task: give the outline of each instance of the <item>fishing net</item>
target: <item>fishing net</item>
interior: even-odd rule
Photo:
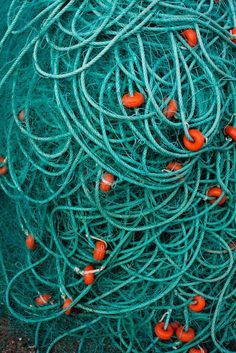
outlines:
[[[0,69],[1,148],[0,183],[2,191],[1,216],[1,295],[6,309],[33,338],[37,353],[62,352],[134,353],[147,352],[235,352],[236,329],[235,308],[236,193],[235,145],[236,137],[236,29],[236,5],[234,0],[221,1],[119,0],[80,0],[4,1],[1,14]],[[94,258],[94,251],[98,241],[107,247],[101,262]],[[162,336],[174,330],[168,339],[163,339],[157,331],[158,324],[163,323]],[[196,335],[184,343],[182,336],[190,333],[193,328]],[[199,300],[203,302],[201,310],[195,310]],[[134,102],[135,95],[140,99],[139,104]],[[182,327],[172,328],[173,323]]]

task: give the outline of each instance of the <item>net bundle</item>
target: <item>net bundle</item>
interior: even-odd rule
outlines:
[[[34,343],[38,353],[73,350],[77,352],[120,352],[124,353],[157,352],[201,353],[206,352],[234,352],[236,335],[235,314],[235,247],[236,185],[235,152],[236,130],[236,58],[236,6],[234,1],[104,0],[65,1],[59,0],[15,1],[4,4],[6,8],[0,45],[1,70],[0,85],[2,125],[0,179],[1,188],[14,204],[7,213],[5,203],[2,211],[4,224],[1,245],[2,284],[1,291],[8,311],[34,332]],[[11,237],[7,236],[9,223],[15,224]]]

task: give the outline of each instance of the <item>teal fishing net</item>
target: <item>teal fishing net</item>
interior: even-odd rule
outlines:
[[[175,1],[146,0],[22,1],[4,1],[1,15],[0,66],[1,149],[0,182],[2,193],[1,220],[1,279],[0,292],[5,308],[33,336],[37,353],[68,352],[68,348],[77,352],[121,353],[162,352],[196,353],[209,352],[235,352],[236,330],[235,317],[236,311],[235,298],[236,198],[235,144],[236,138],[236,37],[236,1],[191,0]],[[94,259],[94,249],[98,240],[107,248],[101,261]],[[137,105],[132,98],[138,94],[142,102]],[[177,322],[183,326],[176,328],[170,326]],[[129,108],[125,99],[135,105]],[[93,266],[89,273],[85,266]],[[64,305],[69,298],[70,307]],[[182,341],[187,334],[187,342]]]

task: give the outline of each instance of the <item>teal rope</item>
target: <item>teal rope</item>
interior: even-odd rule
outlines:
[[[236,126],[235,44],[230,39],[230,29],[236,26],[236,8],[233,0],[222,1],[218,4],[211,0],[173,2],[156,0],[130,1],[123,0],[83,1],[44,0],[35,6],[35,2],[12,0],[6,15],[7,27],[0,41],[1,74],[0,85],[2,125],[1,155],[7,157],[8,174],[0,178],[1,189],[15,202],[15,209],[5,217],[9,223],[13,218],[17,224],[14,238],[1,240],[0,263],[3,281],[0,290],[4,295],[7,309],[17,319],[34,326],[36,353],[49,353],[66,342],[74,342],[77,352],[111,352],[115,350],[122,353],[187,352],[192,347],[205,346],[209,352],[232,352],[235,339],[235,287],[232,279],[235,269],[235,228],[236,206],[235,144],[222,133],[227,125]],[[155,324],[163,317],[165,329],[173,320],[196,330],[196,336],[193,342],[182,344],[175,336],[169,341],[163,341],[154,335]],[[182,138],[184,134],[190,139],[189,128],[199,129],[206,138],[204,147],[195,153],[183,147]],[[122,96],[126,93],[132,94],[137,91],[144,95],[145,103],[139,108],[131,110],[122,105]],[[96,239],[107,241],[108,251],[103,262],[96,262],[92,257]],[[210,202],[206,191],[217,184],[223,192],[218,201],[227,196],[227,202],[222,206]],[[108,194],[101,193],[99,187],[104,171],[114,174],[115,183]],[[82,273],[87,264],[92,264],[97,270],[94,285],[85,286]],[[207,306],[201,313],[191,312],[188,307],[195,295],[204,296]],[[189,27],[197,31],[198,45],[192,49],[180,33]],[[174,118],[168,120],[163,113],[171,99],[177,100],[178,108]],[[38,245],[32,253],[25,249],[25,233],[32,233]],[[52,297],[47,306],[35,305],[35,297],[48,292]],[[66,296],[72,299],[72,315],[66,316],[62,307]],[[174,161],[179,162],[183,168],[177,171],[167,171],[167,164]],[[24,120],[20,121],[17,114],[24,110]],[[68,345],[60,351],[69,350]]]

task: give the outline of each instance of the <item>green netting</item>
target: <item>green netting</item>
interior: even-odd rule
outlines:
[[[172,352],[186,353],[193,346],[203,353],[203,346],[210,352],[236,352],[235,299],[235,225],[236,207],[235,136],[223,133],[226,126],[236,127],[236,48],[231,30],[236,27],[236,1],[190,0],[175,1],[165,0],[81,0],[4,1],[1,14],[0,69],[1,146],[0,155],[7,158],[0,166],[7,165],[8,173],[0,177],[0,185],[7,198],[2,195],[1,274],[0,291],[7,311],[24,325],[24,330],[32,336],[38,353],[63,352],[135,353]],[[184,344],[174,335],[167,342],[155,336],[154,327],[160,321],[164,321],[166,330],[169,323],[177,321],[183,325],[185,332],[194,327],[196,335],[193,341]],[[184,134],[191,141],[188,129],[198,129],[204,136],[204,146],[196,152],[189,151],[183,144]],[[127,109],[122,102],[123,94],[141,92],[145,100],[141,108]],[[107,242],[107,254],[102,262],[94,261],[93,252],[97,238]],[[202,312],[191,311],[188,306],[196,295],[204,297],[207,305]],[[114,184],[106,194],[99,189],[105,171],[114,175]],[[96,270],[94,284],[84,285],[84,267],[92,264]],[[197,45],[191,48],[181,32],[193,28],[197,37]],[[172,98],[179,105],[174,117],[167,118],[164,111]],[[31,233],[38,244],[33,252],[26,248],[25,237]],[[65,298],[72,298],[72,314],[67,316],[62,308]],[[46,293],[52,297],[46,305],[38,306],[34,299]],[[209,197],[208,192],[214,186],[221,192],[219,199]],[[172,162],[181,164],[179,170],[167,166]]]

